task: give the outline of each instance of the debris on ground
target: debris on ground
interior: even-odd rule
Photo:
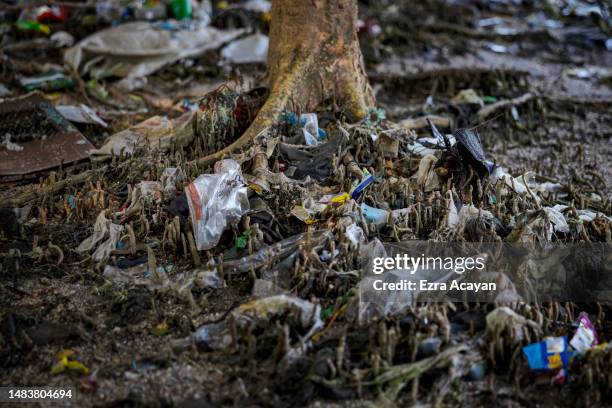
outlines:
[[[0,104],[0,133],[2,137],[2,147],[0,151],[0,176],[22,176],[44,170],[56,168],[62,165],[74,163],[87,158],[89,149],[93,149],[93,145],[45,99],[40,94],[34,93],[24,96],[6,100]]]
[[[55,107],[62,116],[66,119],[72,122],[90,124],[95,124],[104,127],[108,127],[107,123],[96,114],[92,109],[85,105],[83,104],[78,106],[64,105],[59,105]]]
[[[221,57],[227,62],[234,64],[257,63],[265,63],[268,51],[268,37],[262,34],[258,33],[232,42],[221,50]]]
[[[62,384],[77,388],[77,405],[189,405],[286,406],[347,404],[460,406],[503,405],[600,405],[609,400],[612,351],[610,252],[612,237],[611,144],[610,8],[593,1],[507,2],[492,1],[359,2],[358,34],[367,72],[378,102],[361,121],[350,123],[334,94],[316,109],[289,95],[284,109],[252,142],[204,164],[199,160],[236,142],[249,128],[273,91],[265,86],[265,64],[269,45],[272,4],[266,0],[227,1],[64,2],[40,6],[0,0],[7,4],[0,30],[0,227],[0,383],[21,385]],[[451,254],[475,248],[487,261],[509,264],[508,270],[458,271],[467,265],[439,267],[384,265],[406,254],[405,243],[425,260],[429,244]],[[426,288],[400,289],[424,280],[435,286],[484,282],[497,284],[497,291],[478,300],[452,297],[452,288],[431,296]],[[559,288],[570,296],[549,299]],[[373,290],[379,284],[393,289]]]
[[[182,23],[169,21],[155,23],[141,22],[126,23],[96,33],[78,43],[65,53],[65,59],[68,64],[83,75],[87,74],[94,78],[101,78],[107,76],[117,76],[125,78],[144,77],[160,69],[165,66],[181,59],[198,56],[209,50],[215,49],[240,35],[243,31],[239,30],[222,31],[196,22]]]
[[[223,232],[229,224],[240,220],[242,216],[249,208],[246,185],[241,172],[239,164],[232,160],[223,160],[215,163],[215,175],[204,174],[198,177],[184,189],[188,202],[197,248],[199,250],[211,249],[216,246]]]

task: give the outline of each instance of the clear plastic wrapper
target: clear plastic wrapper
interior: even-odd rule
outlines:
[[[229,159],[215,163],[215,174],[207,174],[201,175],[191,183],[185,189],[191,217],[196,243],[198,250],[211,249],[217,245],[223,232],[231,222],[238,221],[249,208],[246,185],[240,169],[240,165],[233,160]]]

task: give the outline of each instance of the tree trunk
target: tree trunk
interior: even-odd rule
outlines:
[[[267,80],[271,91],[268,99],[251,125],[241,137],[229,146],[211,155],[199,159],[198,164],[204,165],[213,163],[232,151],[241,147],[250,142],[261,132],[273,124],[284,110],[292,106],[298,106],[303,112],[314,111],[323,101],[333,101],[346,115],[349,119],[355,121],[365,117],[368,107],[374,106],[374,97],[366,76],[357,35],[357,0],[275,0],[272,4]]]

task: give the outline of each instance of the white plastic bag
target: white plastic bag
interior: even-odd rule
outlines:
[[[57,111],[66,119],[72,122],[79,123],[92,124],[96,124],[106,128],[109,125],[97,115],[91,108],[83,104],[78,105],[80,106],[66,105],[62,105],[56,106]]]
[[[93,248],[97,248],[92,255],[92,258],[97,261],[105,261],[110,257],[110,253],[115,249],[118,242],[124,229],[123,225],[111,223],[113,222],[106,218],[106,211],[102,211],[98,216],[94,226],[94,231],[92,235],[84,240],[77,248],[77,252],[81,253],[90,252]],[[102,242],[103,238],[107,238],[106,241]]]
[[[181,168],[169,167],[165,168],[160,178],[160,181],[163,186],[164,193],[169,196],[174,195],[176,191],[176,181],[182,181],[186,179],[184,172]]]
[[[221,57],[226,61],[233,64],[260,63],[265,63],[267,57],[269,41],[268,37],[260,33],[256,33],[247,37],[234,41],[222,49],[221,53]]]
[[[206,22],[194,22],[187,26],[170,20],[159,23],[152,23],[139,21],[126,23],[99,31],[82,40],[64,54],[64,59],[66,63],[82,74],[107,71],[119,66],[112,71],[113,75],[125,78],[141,78],[153,73],[158,70],[181,59],[199,56],[208,50],[215,49],[236,38],[243,33],[244,29],[220,30],[213,27],[208,27]]]
[[[320,141],[318,135],[318,119],[316,113],[308,113],[301,115],[300,119],[303,124],[302,130],[306,145],[313,146],[319,144]]]
[[[201,175],[185,189],[198,250],[205,250],[215,247],[218,243],[223,232],[230,222],[238,221],[249,208],[246,186],[241,172],[240,165],[233,160],[229,159],[215,163],[215,174],[207,174]]]

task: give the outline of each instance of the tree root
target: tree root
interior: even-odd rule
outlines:
[[[329,388],[358,387],[377,387],[381,392],[380,399],[376,402],[383,403],[395,400],[400,392],[408,382],[417,379],[423,374],[434,369],[446,367],[451,365],[453,358],[460,358],[470,363],[474,361],[474,355],[470,353],[464,353],[469,351],[469,347],[465,345],[458,345],[460,346],[450,347],[443,351],[433,356],[412,363],[408,363],[389,367],[371,380],[361,381],[355,381],[351,378],[345,378],[327,379],[314,375],[309,378],[313,381]],[[468,367],[472,364],[465,364]]]
[[[272,2],[272,21],[270,29],[270,47],[268,51],[268,81],[271,91],[269,97],[250,126],[242,136],[228,146],[214,153],[198,159],[190,163],[204,166],[212,164],[232,152],[244,147],[269,128],[278,120],[283,111],[294,102],[306,112],[311,112],[324,102],[330,100],[346,114],[349,120],[360,120],[366,116],[368,107],[374,106],[374,98],[372,90],[368,83],[357,36],[357,0],[321,0],[315,1],[285,0]]]
[[[106,170],[108,166],[103,166],[103,167],[95,169],[84,171],[76,175],[69,176],[65,179],[51,183],[45,186],[41,189],[35,189],[24,192],[14,197],[4,198],[0,199],[0,207],[14,208],[19,207],[25,203],[33,200],[44,195],[55,194],[61,191],[65,188],[71,185],[76,185],[84,183],[92,179],[96,173],[102,172]]]
[[[284,78],[275,84],[268,98],[252,123],[242,136],[226,147],[212,154],[191,161],[189,165],[207,166],[212,164],[233,152],[246,146],[268,129],[277,121],[293,100],[300,100],[304,93],[312,84],[307,78],[313,78],[313,72],[316,68],[314,55],[294,66]],[[367,112],[366,108],[374,103],[351,83],[345,84],[340,83],[346,87],[342,91],[344,104],[347,114],[353,119],[358,120],[364,118]]]
[[[311,58],[295,66],[289,74],[281,81],[277,83],[271,91],[270,95],[252,123],[242,136],[228,146],[214,153],[190,162],[191,165],[205,166],[210,165],[232,152],[245,146],[251,142],[260,134],[274,124],[290,101],[296,90],[304,85],[302,79],[312,64],[312,58]]]
[[[479,122],[483,122],[485,119],[503,108],[517,106],[525,103],[537,97],[537,96],[532,93],[527,93],[521,96],[511,99],[502,100],[486,106],[480,109],[477,114]]]

